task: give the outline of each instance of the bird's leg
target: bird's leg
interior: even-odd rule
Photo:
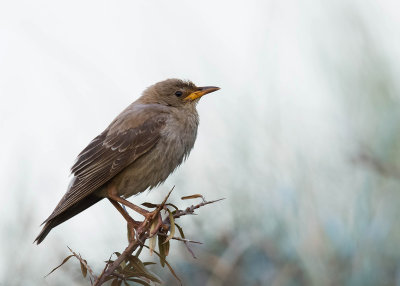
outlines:
[[[124,210],[119,203],[114,200],[110,198],[108,198],[109,200],[114,206],[121,214],[129,224],[137,225],[140,223],[136,221],[127,213],[128,212]]]
[[[114,200],[110,198],[108,198],[109,200],[113,205],[121,214],[125,219],[127,222],[128,226],[128,230],[130,233],[130,235],[128,237],[132,238],[135,237],[135,233],[134,232],[135,228],[140,227],[141,223],[136,221],[123,209],[119,203]]]
[[[112,195],[109,194],[108,198],[118,202],[130,208],[140,214],[147,218],[151,212],[148,211],[118,196]]]
[[[162,224],[162,220],[160,210],[156,209],[150,212],[118,196],[115,186],[113,186],[108,189],[107,194],[108,198],[126,219],[125,215],[128,215],[133,222],[133,220],[122,208],[118,203],[128,207],[145,217],[145,219],[143,222],[139,223],[135,221],[135,227],[136,233],[141,233],[144,228],[147,224],[152,223],[154,219],[158,216],[157,220],[157,224],[151,232],[150,236],[154,235]],[[117,203],[118,207],[115,205]]]
[[[150,212],[132,203],[127,200],[120,197],[117,193],[115,187],[112,187],[108,189],[107,196],[110,199],[120,203],[130,208],[143,216],[147,219],[152,219],[154,215],[154,212]]]
[[[108,198],[124,217],[126,219],[126,215],[134,222],[136,233],[141,233],[146,225],[153,222],[157,215],[157,223],[154,227],[150,232],[150,236],[154,235],[162,225],[162,219],[161,214],[159,209],[157,208],[153,211],[148,211],[132,203],[127,200],[120,197],[117,192],[115,186],[108,187],[107,196]],[[122,209],[122,207],[117,203],[120,203],[124,206],[128,207],[145,217],[144,221],[140,223],[133,220],[126,211]],[[166,202],[164,200],[163,204]],[[118,207],[115,205],[116,203]]]

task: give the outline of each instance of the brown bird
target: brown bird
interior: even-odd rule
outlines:
[[[196,105],[202,96],[220,89],[212,86],[198,87],[191,82],[177,79],[167,79],[151,86],[144,91],[141,97],[134,102],[118,115],[104,131],[90,142],[88,146],[79,154],[76,161],[71,169],[73,177],[66,192],[50,216],[43,222],[44,226],[42,230],[35,240],[39,245],[53,228],[93,205],[104,198],[108,199],[127,220],[131,219],[122,208],[120,203],[129,207],[145,215],[142,209],[126,200],[126,198],[157,186],[166,180],[169,175],[186,159],[193,147],[196,138],[199,121]]]

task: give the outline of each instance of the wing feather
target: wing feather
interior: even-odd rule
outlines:
[[[124,120],[116,120],[102,133],[92,140],[89,144],[79,155],[71,170],[75,176],[67,192],[63,197],[53,212],[45,222],[50,220],[92,193],[106,183],[138,158],[152,149],[157,143],[160,137],[160,133],[166,122],[166,114],[156,109],[139,112],[137,111],[125,115]]]

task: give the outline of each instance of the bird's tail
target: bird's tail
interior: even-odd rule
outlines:
[[[104,198],[91,194],[67,209],[63,212],[54,217],[46,222],[42,230],[37,237],[34,242],[40,244],[52,229],[53,228],[67,220],[86,209],[93,205]]]

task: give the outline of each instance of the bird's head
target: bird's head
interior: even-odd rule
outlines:
[[[219,90],[221,88],[212,86],[198,87],[190,81],[186,81],[178,79],[168,79],[163,81],[162,81],[155,84],[146,89],[142,96],[141,101],[148,103],[155,103],[178,107],[182,106],[195,105],[203,95]]]

